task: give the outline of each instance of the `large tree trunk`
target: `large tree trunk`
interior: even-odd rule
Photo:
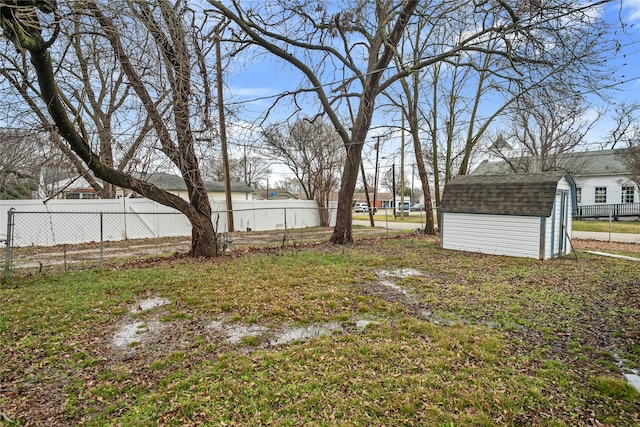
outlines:
[[[414,152],[423,191],[425,212],[426,216],[425,227],[422,231],[428,235],[435,235],[436,233],[434,223],[433,208],[429,181],[424,160],[424,156],[421,147],[417,115],[417,110],[414,109],[408,113],[410,128],[413,140]]]
[[[192,226],[192,241],[190,255],[196,257],[214,257],[218,255],[218,247],[217,236],[213,224],[211,220],[211,216],[207,216],[200,213],[192,216],[188,215],[187,216]]]
[[[341,185],[338,196],[338,207],[335,226],[330,241],[335,244],[349,244],[353,242],[352,227],[352,211],[351,207],[359,170],[362,148],[363,144],[352,144],[347,150],[347,156],[344,167],[341,181]]]
[[[345,142],[346,158],[338,200],[338,209],[335,228],[330,241],[337,244],[348,244],[353,242],[352,231],[352,202],[358,175],[360,170],[361,155],[366,137],[370,127],[375,107],[375,100],[380,91],[380,81],[383,73],[390,63],[396,53],[396,48],[405,29],[409,18],[413,13],[418,5],[418,1],[410,1],[405,3],[391,31],[387,33],[386,22],[381,20],[380,24],[382,28],[371,41],[369,48],[369,59],[367,67],[367,76],[365,80],[356,117],[352,129],[351,138]],[[378,8],[378,13],[383,17],[383,10]]]

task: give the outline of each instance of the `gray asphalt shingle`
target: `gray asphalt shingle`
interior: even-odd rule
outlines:
[[[442,212],[537,216],[551,216],[557,186],[560,179],[567,174],[563,171],[548,172],[531,174],[481,175],[472,175],[458,176],[445,185],[440,207]]]

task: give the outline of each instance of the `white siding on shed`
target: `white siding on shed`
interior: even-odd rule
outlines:
[[[442,239],[443,248],[489,254],[526,257],[538,259],[540,255],[540,217],[458,213],[444,213],[442,223],[443,234]]]

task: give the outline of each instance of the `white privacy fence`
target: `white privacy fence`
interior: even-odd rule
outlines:
[[[0,224],[6,224],[6,230],[0,230],[0,238],[6,241],[8,233],[12,247],[48,246],[134,239],[191,236],[191,226],[186,217],[178,211],[146,199],[119,199],[115,200],[51,200],[46,204],[37,200],[13,201],[1,201],[0,206]],[[283,200],[267,201],[263,200],[234,200],[233,205],[234,231],[251,231],[284,230],[320,226],[319,211],[316,201]],[[228,231],[227,214],[224,204],[212,201],[213,220],[219,233]]]

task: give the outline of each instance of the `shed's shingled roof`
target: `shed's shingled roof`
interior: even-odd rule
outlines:
[[[524,216],[551,216],[556,190],[559,180],[566,176],[572,182],[567,173],[563,171],[554,171],[545,173],[525,174],[491,175],[473,175],[459,176],[446,184],[441,201],[441,212],[517,215]]]

